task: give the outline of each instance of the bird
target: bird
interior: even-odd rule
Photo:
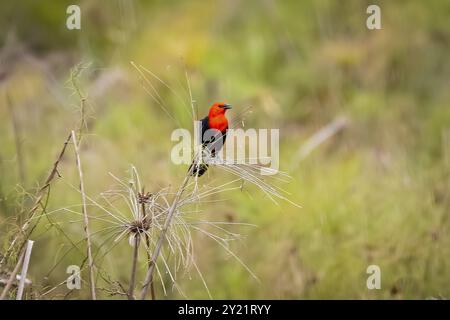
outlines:
[[[210,107],[208,115],[201,120],[201,140],[202,150],[207,149],[213,158],[215,156],[215,152],[219,151],[225,143],[228,126],[228,120],[225,115],[226,111],[233,108],[230,104],[222,102],[215,102]],[[200,177],[208,170],[208,164],[206,163],[195,164],[195,159],[189,168],[192,175]],[[217,130],[215,134],[213,131],[213,136],[204,134],[210,129]],[[222,140],[222,143],[216,143],[221,140]]]

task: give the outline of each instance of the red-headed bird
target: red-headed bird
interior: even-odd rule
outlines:
[[[205,148],[209,149],[212,157],[214,157],[216,151],[219,151],[225,142],[226,138],[226,134],[228,129],[228,121],[225,115],[227,110],[231,109],[231,105],[221,102],[215,102],[210,108],[208,115],[201,120],[201,138],[202,148],[205,149]],[[208,168],[208,164],[204,163],[198,164],[200,165],[195,165],[192,171],[192,175],[202,176],[206,172]],[[210,129],[214,129],[218,131],[209,132],[209,134],[204,134]],[[191,172],[192,164],[189,170]]]

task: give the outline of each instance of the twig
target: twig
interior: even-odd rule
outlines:
[[[71,73],[68,82],[70,82],[72,86],[73,91],[77,94],[80,100],[80,123],[77,131],[78,135],[78,140],[81,140],[81,136],[82,134],[83,128],[87,128],[86,113],[85,109],[87,101],[87,97],[82,91],[79,86],[77,82],[78,77],[80,76],[83,71],[89,67],[90,63],[85,64],[81,62],[77,65],[71,69]]]
[[[31,255],[32,249],[34,242],[35,241],[29,240],[28,239],[24,259],[24,261],[22,267],[21,276],[17,293],[16,300],[21,300],[22,298],[27,273]]]
[[[128,293],[122,292],[118,290],[110,290],[112,289],[98,287],[97,289],[100,291],[103,291],[107,293],[111,296],[117,295],[128,296]]]
[[[32,208],[30,210],[28,215],[29,217],[27,221],[23,225],[20,233],[13,240],[7,250],[5,254],[0,262],[0,268],[7,260],[11,252],[22,233],[25,233],[28,229],[30,224],[33,220],[38,208],[42,207],[42,200],[45,194],[53,180],[58,175],[58,166],[64,155],[67,145],[71,138],[72,134],[69,134],[64,144],[56,161],[54,162],[53,167],[46,180],[43,186],[39,190],[35,201]],[[22,250],[31,232],[30,230],[25,236],[23,241],[19,247],[19,252]],[[47,195],[48,198],[48,192]]]
[[[14,269],[10,276],[6,285],[2,292],[1,297],[0,295],[0,300],[3,300],[11,287],[15,279],[21,265],[24,257],[25,251],[23,251],[20,256]]]
[[[141,300],[144,300],[147,294],[149,284],[153,281],[153,274],[155,269],[155,265],[158,258],[161,252],[162,246],[174,215],[181,197],[188,183],[193,170],[194,166],[192,166],[185,178],[182,185],[179,189],[168,212],[168,214],[160,235],[156,244],[146,275],[145,279],[144,284],[141,291]]]
[[[89,228],[89,221],[87,212],[86,197],[84,188],[83,175],[81,164],[80,156],[79,147],[76,136],[74,130],[71,134],[74,146],[76,157],[76,162],[78,170],[80,182],[80,191],[82,198],[82,210],[84,217],[84,229],[86,234],[87,244],[87,251],[89,268],[91,296],[93,300],[96,300],[95,284],[94,273],[94,265],[92,255],[92,249],[90,233]]]

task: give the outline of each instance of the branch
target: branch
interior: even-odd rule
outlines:
[[[62,148],[56,161],[54,162],[53,167],[46,180],[43,186],[38,190],[37,197],[32,207],[29,212],[29,217],[22,227],[19,234],[14,238],[7,250],[5,254],[0,262],[0,268],[6,262],[11,252],[19,238],[21,234],[27,231],[31,222],[34,218],[39,207],[45,208],[45,204],[41,203],[45,193],[50,186],[53,180],[58,174],[58,166],[64,155],[67,145],[71,138],[72,134],[69,134]],[[27,240],[33,229],[30,230],[25,236],[24,240],[19,247],[19,252],[21,252]]]
[[[73,130],[71,134],[74,146],[76,157],[76,162],[78,170],[80,181],[80,191],[82,198],[82,212],[84,216],[84,229],[86,234],[87,242],[87,251],[89,268],[91,296],[93,300],[96,300],[95,284],[94,273],[94,265],[93,261],[92,252],[91,238],[89,228],[89,221],[87,212],[86,197],[84,186],[83,178],[83,174],[81,164],[79,149],[79,144],[77,143],[77,139],[74,131]]]

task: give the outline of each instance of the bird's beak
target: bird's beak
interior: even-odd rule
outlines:
[[[231,109],[232,109],[232,106],[228,104],[225,104],[221,107],[226,110]]]

